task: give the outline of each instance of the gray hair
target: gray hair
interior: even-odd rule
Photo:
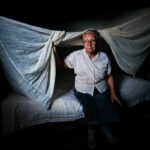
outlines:
[[[82,37],[83,37],[88,33],[93,33],[95,36],[96,43],[99,44],[101,39],[102,39],[102,38],[100,34],[97,30],[90,28],[92,29],[87,29],[82,32]]]

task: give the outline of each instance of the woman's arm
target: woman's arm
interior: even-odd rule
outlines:
[[[59,55],[55,46],[54,45],[53,50],[55,57],[57,67],[60,71],[64,68],[68,68],[68,67],[61,59]]]
[[[117,95],[115,90],[114,79],[112,74],[111,73],[108,77],[108,83],[110,90],[111,94],[111,98],[112,102],[116,102],[115,101],[120,105],[121,105],[121,103]]]

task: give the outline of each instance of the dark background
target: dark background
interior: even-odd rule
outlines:
[[[21,21],[27,23],[34,25],[51,29],[63,30],[67,30],[70,31],[70,23],[74,22],[80,20],[87,18],[100,17],[103,21],[111,21],[121,16],[125,13],[129,11],[131,11],[143,8],[150,7],[149,2],[148,0],[139,0],[135,1],[131,0],[122,0],[118,1],[110,0],[112,1],[106,0],[85,0],[87,1],[79,0],[81,1],[75,0],[66,1],[62,0],[50,0],[46,1],[42,0],[32,1],[34,0],[27,1],[29,0],[23,1],[10,1],[5,0],[1,1],[1,16],[3,16]]]
[[[74,31],[74,23],[80,25],[80,21],[84,21],[82,20],[86,19],[101,18],[105,23],[113,21],[121,17],[125,14],[130,11],[138,10],[144,8],[150,7],[149,0],[139,0],[135,1],[129,0],[121,0],[117,2],[105,0],[101,1],[96,1],[92,0],[82,1],[70,0],[70,2],[51,0],[45,2],[44,0],[31,1],[5,1],[3,2],[1,1],[0,15],[6,17],[13,19],[33,25],[42,27],[50,29],[72,31]],[[14,138],[14,136],[5,139],[0,142],[2,142],[1,146],[16,148],[20,149],[23,148],[31,148],[31,144],[33,148],[41,148],[37,146],[39,146],[50,149],[54,149],[53,146],[63,149],[62,144],[67,150],[67,146],[69,150],[78,149],[78,147],[86,145],[86,130],[83,126],[83,128],[74,130],[70,132],[63,132],[58,138],[58,134],[50,136],[47,128],[37,128],[33,133],[32,129],[27,132],[23,132],[23,136],[19,136],[18,138]],[[131,128],[127,133],[130,133],[130,137],[123,137],[123,145],[121,145],[121,149],[126,148],[124,149],[132,148],[128,145],[131,145],[137,148],[139,145],[143,147],[149,146],[148,141],[149,139],[145,137],[149,135],[148,124],[143,121],[145,125],[136,124],[136,121],[140,118],[136,118],[131,122],[135,122]],[[46,133],[49,137],[39,137],[38,134],[43,132],[44,129],[44,134]],[[8,84],[2,79],[0,81],[4,86]],[[38,136],[36,137],[31,137],[32,133]],[[141,115],[139,113],[138,117]],[[66,138],[63,140],[64,136]],[[57,141],[56,143],[53,141]],[[138,126],[135,128],[133,127]]]

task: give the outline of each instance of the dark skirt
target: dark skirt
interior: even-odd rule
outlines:
[[[74,88],[74,93],[80,103],[83,107],[83,111],[87,120],[90,124],[97,125],[102,125],[116,122],[120,121],[121,114],[120,113],[119,105],[115,103],[112,103],[111,100],[110,92],[111,91],[107,90],[103,93],[99,93],[99,92],[96,88],[94,91],[94,95],[92,96],[88,94],[79,92],[75,89]]]

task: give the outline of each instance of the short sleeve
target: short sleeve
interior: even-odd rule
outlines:
[[[74,62],[75,52],[73,52],[67,56],[64,61],[69,68],[74,68]]]
[[[107,55],[108,64],[107,65],[107,75],[111,74],[112,69],[111,64],[111,62],[109,58],[108,57]]]

